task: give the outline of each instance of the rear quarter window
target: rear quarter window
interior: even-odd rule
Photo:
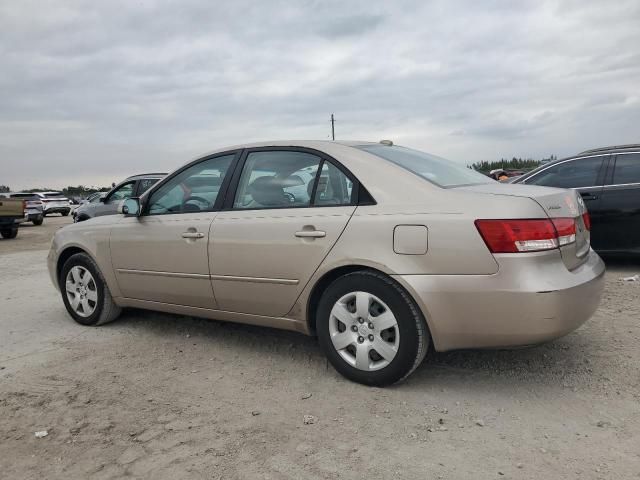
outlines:
[[[640,183],[640,153],[635,153],[631,154],[621,154],[617,155],[613,177],[612,184],[619,184]]]

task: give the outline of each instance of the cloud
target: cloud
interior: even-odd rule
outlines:
[[[110,183],[132,173],[173,169],[198,154],[225,145],[265,139],[328,138],[330,113],[336,113],[338,138],[387,139],[467,162],[513,156],[535,157],[570,154],[592,146],[635,142],[640,111],[636,81],[640,73],[640,4],[632,0],[605,4],[597,1],[555,2],[460,2],[403,0],[398,2],[247,2],[208,2],[204,0],[127,2],[60,1],[45,4],[28,0],[0,4],[0,57],[4,69],[0,81],[0,160],[4,182],[18,188],[31,186]]]

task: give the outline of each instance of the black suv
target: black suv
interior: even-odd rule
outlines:
[[[575,156],[545,164],[513,181],[515,183],[575,189],[580,193],[590,213],[592,225],[591,234],[591,243],[593,248],[600,253],[640,254],[640,144],[635,144],[594,149],[583,152]]]

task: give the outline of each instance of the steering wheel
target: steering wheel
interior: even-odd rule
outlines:
[[[284,192],[285,199],[286,197],[290,203],[294,203],[296,199],[296,198],[292,193],[288,192]]]
[[[213,206],[209,201],[201,197],[197,196],[188,196],[183,202],[183,211],[201,211],[204,210],[195,205],[187,205],[189,201],[194,201],[206,205],[205,210],[211,209]],[[198,210],[194,210],[195,207]]]

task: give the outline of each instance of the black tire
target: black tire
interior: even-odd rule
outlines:
[[[62,211],[61,214],[63,216],[68,216],[70,212],[70,210],[64,210],[66,211]]]
[[[59,280],[60,289],[65,306],[68,312],[75,321],[83,325],[92,326],[99,326],[114,320],[121,314],[121,307],[117,306],[113,300],[107,285],[98,267],[91,257],[84,253],[78,253],[71,256],[64,264],[62,268]],[[66,291],[66,279],[69,272],[75,266],[81,266],[88,270],[91,274],[95,283],[96,290],[98,294],[95,309],[91,315],[84,317],[76,313],[71,306]]]
[[[44,219],[43,215],[39,215],[34,219],[32,221],[33,225],[38,226],[42,225]]]
[[[427,352],[430,341],[430,335],[422,313],[408,293],[396,282],[384,274],[372,271],[359,271],[342,276],[333,282],[324,292],[317,308],[316,327],[320,344],[328,359],[337,371],[350,380],[367,385],[376,386],[385,386],[401,381],[411,374],[422,362]],[[397,352],[388,365],[378,370],[368,371],[358,369],[347,362],[338,352],[332,343],[329,324],[333,306],[343,296],[356,291],[363,291],[373,295],[386,304],[396,318],[399,337]]]
[[[1,236],[6,239],[15,239],[18,233],[18,227],[11,227],[9,228],[3,228],[0,232]]]

